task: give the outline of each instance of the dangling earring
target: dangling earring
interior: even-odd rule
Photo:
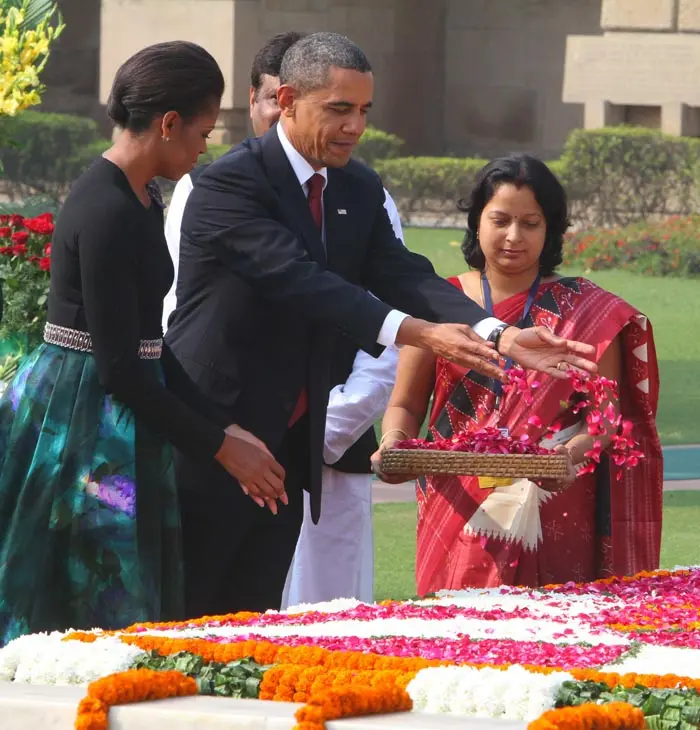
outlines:
[[[164,136],[162,136],[162,141],[166,142],[170,142],[172,140],[168,137]]]

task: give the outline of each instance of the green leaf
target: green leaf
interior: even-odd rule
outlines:
[[[21,30],[28,30],[37,28],[41,23],[55,15],[58,15],[58,7],[55,0],[28,0],[25,17],[23,22],[20,27]],[[60,15],[59,16],[59,25],[61,24]]]

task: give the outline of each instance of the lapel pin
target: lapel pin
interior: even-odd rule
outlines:
[[[337,211],[339,215],[347,215],[347,210],[343,208],[339,208]]]

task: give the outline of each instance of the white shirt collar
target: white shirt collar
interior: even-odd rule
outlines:
[[[284,131],[281,124],[277,122],[277,132],[280,142],[285,153],[301,186],[304,187],[314,174],[319,173],[324,179],[324,191],[328,181],[328,172],[326,167],[316,171],[309,163],[296,149],[289,140]]]

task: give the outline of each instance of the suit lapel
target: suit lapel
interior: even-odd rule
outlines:
[[[336,254],[342,250],[347,233],[349,216],[351,212],[348,208],[346,191],[339,185],[338,170],[329,169],[328,183],[324,192],[324,217],[326,253],[330,269],[336,271],[339,260]]]
[[[319,231],[310,212],[307,199],[302,188],[280,143],[276,127],[274,126],[261,138],[262,157],[271,182],[280,197],[285,214],[295,230],[302,238],[312,258],[317,262],[326,266],[326,251]]]

